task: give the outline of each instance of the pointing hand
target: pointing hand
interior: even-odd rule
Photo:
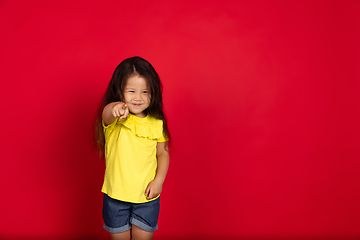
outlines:
[[[118,102],[120,103],[114,105],[112,111],[112,115],[115,117],[119,117],[121,119],[125,119],[129,113],[129,111],[128,107],[125,103],[121,102]]]

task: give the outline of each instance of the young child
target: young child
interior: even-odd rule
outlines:
[[[158,228],[157,223],[159,212],[160,193],[168,170],[169,162],[169,155],[167,143],[170,137],[165,116],[163,112],[162,91],[162,85],[158,75],[150,63],[141,57],[133,57],[124,60],[116,68],[106,91],[98,117],[97,130],[97,139],[100,149],[104,151],[106,162],[106,170],[102,190],[104,194],[103,207],[104,228],[110,233],[112,239],[152,239],[154,231]]]

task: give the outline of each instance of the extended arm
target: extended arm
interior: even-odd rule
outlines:
[[[149,184],[145,192],[145,196],[146,195],[148,200],[149,200],[156,197],[160,194],[162,190],[162,186],[165,180],[166,176],[169,166],[169,153],[167,145],[167,142],[163,142],[161,143],[157,143],[157,168],[156,175],[155,179],[151,182]]]
[[[122,102],[113,102],[106,105],[103,110],[102,117],[103,121],[108,125],[114,122],[118,117],[121,119],[126,118],[129,112],[129,110],[126,104]]]

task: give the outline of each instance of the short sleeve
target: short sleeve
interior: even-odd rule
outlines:
[[[161,142],[159,143],[164,142],[168,141],[169,140],[165,138],[163,134],[158,140],[157,138],[157,142]]]
[[[120,118],[116,118],[116,120],[112,123],[108,125],[106,125],[106,124],[102,119],[102,124],[105,137],[105,140],[114,129],[119,119]]]

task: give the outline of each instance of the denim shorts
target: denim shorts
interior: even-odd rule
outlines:
[[[133,224],[146,231],[151,232],[157,231],[158,227],[157,223],[159,214],[160,206],[160,197],[152,201],[147,202],[143,203],[133,203],[120,201],[109,197],[107,194],[104,194],[102,215],[104,220],[104,229],[111,233],[119,233],[124,232],[132,228],[132,224]]]

